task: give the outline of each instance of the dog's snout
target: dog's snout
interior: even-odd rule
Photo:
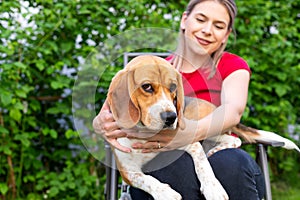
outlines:
[[[166,126],[172,126],[170,125],[174,124],[175,121],[177,117],[177,114],[174,112],[168,111],[170,112],[164,112],[160,113],[161,118],[165,123]]]

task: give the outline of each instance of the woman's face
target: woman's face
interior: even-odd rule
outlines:
[[[181,28],[184,32],[186,38],[186,42],[187,48],[195,53],[203,53],[203,49],[210,55],[216,51],[222,44],[226,42],[230,33],[228,29],[230,17],[225,7],[219,3],[215,1],[204,1],[196,5],[190,14],[184,13],[181,20]]]

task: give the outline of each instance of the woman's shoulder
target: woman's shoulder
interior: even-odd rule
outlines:
[[[233,64],[231,63],[235,62],[240,62],[248,65],[246,61],[241,57],[235,54],[228,52],[224,52],[221,58],[220,62],[229,63]]]
[[[247,70],[251,75],[251,72],[250,67],[249,67],[247,62],[241,57],[235,54],[227,52],[224,52],[222,56],[218,65],[218,70],[223,78],[224,79],[230,74],[234,72],[235,71],[242,69]]]

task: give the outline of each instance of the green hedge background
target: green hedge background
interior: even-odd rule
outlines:
[[[97,0],[54,0],[18,1],[10,1],[0,1],[0,127],[0,199],[103,199],[103,188],[105,181],[104,165],[86,150],[73,124],[72,111],[72,91],[82,62],[102,43],[115,35],[139,28],[153,27],[170,29],[177,32],[181,14],[185,7],[187,1],[167,1],[121,0],[117,1]],[[299,145],[300,72],[300,0],[281,1],[249,0],[245,1],[237,0],[239,12],[235,25],[237,37],[231,37],[228,50],[241,56],[247,60],[253,72],[250,88],[248,104],[242,123],[255,127],[276,132],[286,137],[292,137]],[[270,165],[274,199],[299,199],[300,158],[297,153],[277,148],[269,148]],[[98,86],[100,92],[95,95],[95,106],[93,114],[99,111],[111,78],[122,66],[120,60],[106,69]],[[253,146],[246,149],[254,155]],[[86,125],[91,129],[91,121],[85,121]]]

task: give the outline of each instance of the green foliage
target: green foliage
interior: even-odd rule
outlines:
[[[287,200],[298,200],[300,197],[300,188],[298,184],[298,186],[294,186],[292,187],[288,185],[285,181],[278,181],[272,185],[272,195],[273,199],[278,200],[284,199]]]
[[[86,0],[52,1],[48,0],[22,1],[0,1],[0,30],[1,34],[0,49],[0,199],[103,199],[103,187],[105,179],[103,163],[99,162],[104,150],[101,145],[95,157],[88,152],[83,144],[84,139],[79,137],[79,133],[74,127],[73,115],[80,116],[89,136],[93,135],[90,119],[97,113],[105,97],[108,86],[112,77],[122,66],[121,52],[115,51],[116,55],[107,55],[121,45],[127,51],[133,51],[126,42],[134,41],[143,46],[143,50],[158,51],[162,49],[173,49],[176,41],[173,37],[159,34],[151,41],[162,46],[147,47],[148,38],[143,35],[132,35],[131,30],[148,27],[165,28],[177,32],[179,26],[180,16],[186,5],[186,1],[128,1]],[[258,1],[238,1],[239,13],[236,23],[237,40],[229,44],[229,50],[245,58],[248,62],[253,72],[249,96],[249,107],[243,119],[246,124],[263,129],[275,131],[288,137],[288,127],[299,125],[299,98],[300,56],[298,52],[300,35],[299,11],[300,6],[298,1]],[[292,152],[282,150],[269,149],[273,178],[285,175],[287,181],[297,182],[295,177],[299,177],[299,157]],[[110,42],[110,37],[125,33],[128,38],[125,43],[111,44],[109,51],[102,53],[102,60],[97,57],[100,47]],[[86,106],[72,111],[72,92],[82,96]],[[97,94],[89,98],[86,86],[93,86],[93,80],[97,82]],[[76,83],[78,72],[85,74],[89,81]],[[299,136],[299,131],[296,127],[292,133]],[[90,63],[81,64],[90,57]],[[99,71],[102,75],[99,81],[97,78]],[[91,108],[90,102],[95,102],[95,107]],[[100,71],[101,65],[106,69]]]
[[[245,58],[248,62],[253,72],[249,90],[248,109],[243,119],[244,123],[261,129],[270,130],[286,137],[294,136],[299,139],[299,125],[300,119],[298,114],[299,108],[299,95],[295,92],[299,90],[300,60],[300,56],[298,52],[299,47],[300,27],[299,23],[300,18],[299,14],[300,2],[296,1],[283,2],[281,1],[237,1],[240,13],[235,25],[237,34],[237,39],[235,44],[230,45],[230,50]],[[292,177],[299,177],[299,156],[292,152],[269,148],[270,165],[275,176],[281,179],[283,177],[292,180]]]

